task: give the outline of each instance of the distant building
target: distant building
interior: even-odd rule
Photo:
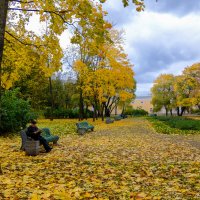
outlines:
[[[153,111],[153,105],[151,103],[151,96],[137,96],[139,97],[135,97],[137,98],[131,102],[131,106],[136,109],[143,109],[147,111],[148,113],[152,113]]]

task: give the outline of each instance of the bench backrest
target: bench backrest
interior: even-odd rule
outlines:
[[[78,122],[80,123],[76,123],[77,127],[79,128],[84,127],[88,127],[89,126],[88,122]]]
[[[25,146],[27,139],[26,130],[22,130],[20,133],[20,134],[22,141],[21,150],[25,150]]]
[[[48,128],[42,128],[42,134],[40,134],[44,137],[50,137],[51,136],[50,129]]]

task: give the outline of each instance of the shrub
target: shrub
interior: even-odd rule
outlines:
[[[182,130],[200,130],[200,122],[199,120],[195,120],[189,119],[182,117],[170,117],[160,116],[155,119],[158,119],[160,121],[164,122],[167,125],[173,128],[176,128]]]
[[[192,109],[191,112],[193,114],[195,114],[200,115],[200,109]]]
[[[168,117],[160,116],[155,118],[151,117],[147,118],[150,120],[157,132],[168,134],[192,134],[196,133],[198,134],[200,130],[200,122],[199,120],[195,120],[189,119],[182,117]]]
[[[34,113],[31,113],[29,102],[24,100],[24,99],[18,97],[19,95],[19,90],[17,89],[14,90],[6,91],[5,92],[2,96],[2,100],[1,111],[2,115],[1,122],[0,133],[4,133],[14,131],[20,130],[20,128],[22,128],[26,127],[26,125],[31,118],[36,118],[36,117]]]
[[[52,115],[53,113],[53,118],[57,119],[70,118],[72,119],[80,117],[79,116],[79,110],[78,108],[72,109],[68,109],[61,108],[57,109],[54,109]],[[50,118],[51,116],[51,108],[47,108],[45,112],[44,113],[45,118]],[[87,110],[87,113],[85,109],[84,113],[88,114],[87,115],[88,118],[93,116],[93,112],[89,110]]]
[[[124,113],[125,115],[140,116],[144,116],[148,115],[148,112],[142,109],[133,109],[132,107],[128,107],[125,111]]]

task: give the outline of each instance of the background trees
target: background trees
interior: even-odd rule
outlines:
[[[154,106],[154,110],[157,111],[161,110],[164,107],[166,111],[166,115],[167,115],[169,110],[176,109],[177,111],[177,115],[183,115],[184,111],[192,112],[190,111],[193,109],[200,109],[200,97],[199,99],[200,93],[200,64],[196,63],[191,66],[185,68],[185,69],[181,75],[173,77],[175,76],[168,74],[160,75],[155,81],[151,91],[152,91],[152,103]]]
[[[80,103],[79,107],[81,112],[85,109],[83,109],[84,106],[92,106],[94,113],[94,119],[101,115],[103,120],[105,114],[108,118],[111,113],[120,101],[125,103],[126,101],[131,99],[134,97],[134,93],[135,83],[133,78],[134,74],[132,70],[132,66],[129,61],[126,54],[124,52],[121,41],[120,33],[114,30],[110,30],[110,24],[106,24],[103,26],[104,32],[104,39],[100,41],[96,38],[91,39],[86,36],[81,39],[77,40],[74,39],[76,45],[78,45],[80,54],[74,64],[74,69],[77,75],[77,82],[79,89],[80,99]],[[81,118],[85,114],[81,113]]]
[[[154,85],[152,89],[151,88],[152,96],[152,103],[154,107],[154,111],[160,111],[164,106],[166,113],[167,116],[168,114],[168,112],[171,111],[174,105],[174,101],[175,97],[173,85],[175,80],[174,76],[171,74],[162,74],[154,81]]]

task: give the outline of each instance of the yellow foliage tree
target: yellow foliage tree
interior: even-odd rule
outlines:
[[[99,42],[99,40],[94,39],[92,40],[85,37],[81,40],[81,45],[77,42],[80,48],[81,55],[79,60],[75,63],[74,68],[78,75],[78,81],[81,92],[81,96],[87,99],[89,99],[90,103],[94,108],[95,117],[97,117],[97,110],[103,117],[105,112],[106,116],[110,116],[111,112],[119,101],[124,102],[134,97],[134,93],[135,83],[133,78],[134,74],[132,68],[132,66],[129,61],[126,54],[125,54],[122,46],[117,38],[120,38],[119,34],[116,30],[108,32],[107,32],[106,28],[104,33],[107,37],[107,40],[105,40],[105,36],[103,42]]]
[[[194,106],[199,106],[200,102],[200,64],[198,63],[184,69],[183,74],[177,77],[175,83],[175,90],[177,97],[177,105],[182,107],[182,111],[181,115],[185,110],[185,109],[190,108]]]
[[[173,85],[174,85],[174,76],[171,74],[161,74],[161,75],[157,77],[157,78],[154,82],[154,84],[151,90],[152,96],[152,103],[154,107],[154,111],[160,111],[164,106],[166,113],[167,116],[170,110],[172,115],[172,108],[174,108],[175,104],[175,97]]]

